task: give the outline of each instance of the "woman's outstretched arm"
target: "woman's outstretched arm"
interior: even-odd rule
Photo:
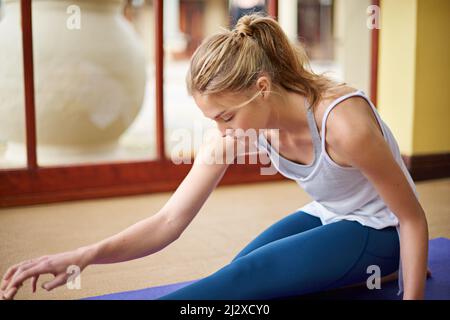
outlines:
[[[32,277],[32,288],[35,293],[37,281],[40,275],[50,273],[56,277],[41,286],[48,291],[65,284],[70,275],[67,271],[69,266],[78,265],[80,272],[90,265],[122,262],[147,256],[160,250],[167,246],[178,238],[194,218],[210,194],[217,185],[226,171],[228,164],[215,154],[230,154],[230,148],[234,148],[236,143],[232,138],[217,136],[218,137],[203,144],[195,158],[194,163],[190,171],[166,204],[155,214],[132,225],[119,233],[93,244],[81,247],[74,250],[52,255],[47,255],[21,262],[10,267],[4,275],[0,287],[0,299],[12,299],[25,280]]]
[[[195,159],[191,170],[168,201],[158,213],[131,226],[119,233],[98,243],[82,248],[85,259],[89,264],[115,263],[140,258],[159,251],[177,239],[187,227],[199,211],[211,193],[220,181],[228,166],[223,161],[215,159],[215,152],[227,144],[226,138],[218,137],[219,141],[212,141],[208,144],[204,144],[201,148]]]

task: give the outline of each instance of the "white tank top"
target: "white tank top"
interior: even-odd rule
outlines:
[[[395,226],[400,240],[399,222],[395,214],[391,212],[370,182],[359,169],[352,167],[343,167],[333,161],[327,153],[325,147],[326,121],[330,112],[336,105],[344,100],[353,96],[360,96],[367,100],[382,130],[383,135],[391,150],[393,155],[418,199],[418,194],[414,183],[402,159],[398,145],[390,129],[380,117],[375,107],[362,90],[357,91],[346,94],[336,99],[327,107],[322,120],[322,131],[320,136],[312,111],[309,107],[309,102],[305,99],[308,123],[311,133],[314,150],[314,161],[310,164],[304,165],[288,160],[277,153],[261,132],[258,138],[258,147],[266,151],[276,169],[284,176],[297,182],[314,200],[298,209],[320,218],[323,225],[342,220],[352,220],[376,229],[380,229],[391,226]],[[398,296],[403,290],[401,262],[399,258],[398,283],[399,289]]]

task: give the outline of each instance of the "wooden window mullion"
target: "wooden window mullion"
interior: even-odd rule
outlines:
[[[155,24],[155,68],[156,104],[156,136],[157,156],[158,160],[163,161],[166,159],[165,154],[165,140],[164,131],[165,127],[164,120],[164,59],[163,36],[163,24],[164,20],[163,15],[163,0],[154,0]]]
[[[278,0],[269,0],[268,3],[268,14],[277,20],[278,20]]]
[[[32,20],[32,11],[31,0],[21,0],[21,17],[22,35],[23,57],[24,84],[25,104],[26,143],[27,157],[27,167],[29,171],[33,171],[38,168],[36,146],[36,128],[35,105],[34,75],[33,58]]]
[[[371,58],[370,85],[370,98],[374,105],[377,106],[377,92],[378,70],[378,65],[379,43],[379,31],[376,27],[371,30],[371,55],[370,60]],[[372,5],[380,6],[380,0],[372,0]]]

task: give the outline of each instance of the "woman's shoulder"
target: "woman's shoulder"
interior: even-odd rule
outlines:
[[[359,91],[359,89],[355,87],[345,84],[341,84],[328,89],[323,93],[324,99],[324,100],[331,101],[348,94]]]
[[[378,135],[382,135],[382,130],[375,114],[368,100],[360,95],[353,95],[335,105],[330,111],[326,122],[327,138],[328,143],[335,144],[344,139],[350,137]],[[342,92],[342,96],[359,90],[351,87],[343,91]]]

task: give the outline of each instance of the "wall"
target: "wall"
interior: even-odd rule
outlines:
[[[378,87],[378,105],[381,116],[390,127],[398,141],[402,154],[407,156],[418,155],[445,154],[450,151],[450,133],[448,123],[450,116],[450,93],[448,87],[450,80],[450,45],[448,39],[448,30],[450,30],[450,0],[381,0],[381,18]]]

